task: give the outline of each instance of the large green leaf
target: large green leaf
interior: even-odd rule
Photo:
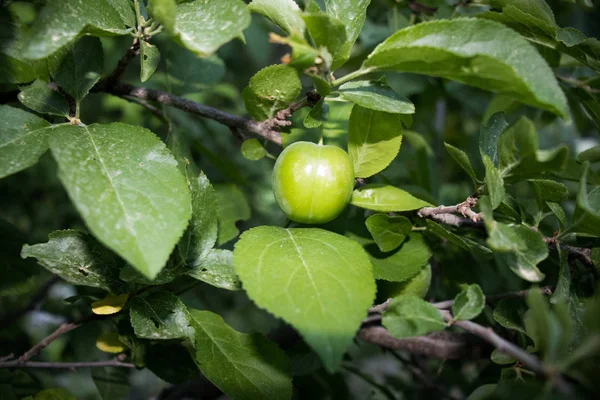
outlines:
[[[52,153],[59,166],[59,176],[69,195],[91,231],[100,241],[116,252],[143,274],[152,279],[159,273],[186,227],[191,214],[190,194],[184,179],[177,167],[177,163],[164,144],[149,130],[119,123],[106,125],[75,126],[65,125],[56,128],[50,139]]]
[[[213,286],[228,290],[239,290],[243,287],[235,271],[233,263],[233,254],[230,250],[213,249],[202,261],[198,266],[186,273],[190,276]]]
[[[101,77],[103,64],[103,52],[101,43],[98,38],[89,36],[84,36],[73,43],[62,48],[48,58],[49,71],[56,83],[79,103],[89,92],[89,91]]]
[[[363,68],[371,70],[390,70],[426,74],[459,81],[474,86],[512,96],[524,103],[548,110],[564,117],[569,115],[566,99],[556,80],[552,71],[534,47],[514,31],[497,22],[481,19],[458,18],[450,20],[441,20],[421,23],[398,31],[377,47],[363,64]]]
[[[4,105],[0,105],[0,178],[13,174],[29,167],[37,162],[39,158],[48,148],[48,136],[50,123],[34,115],[23,110]]]
[[[488,195],[489,195],[493,210],[496,209],[504,201],[505,193],[504,182],[501,174],[499,170],[494,166],[493,162],[487,154],[484,154],[482,157],[485,168],[485,183]]]
[[[397,115],[374,110],[355,105],[350,116],[348,136],[348,151],[354,167],[355,176],[361,178],[367,178],[383,170],[392,162],[399,152],[402,140],[402,126],[400,117]]]
[[[429,303],[416,296],[399,296],[394,298],[392,302],[383,314],[382,322],[391,335],[400,338],[421,336],[430,332],[439,331],[444,329],[446,325],[439,311]]]
[[[366,9],[372,0],[325,0],[326,9],[326,13],[340,20],[345,25],[346,31],[346,41],[335,56],[332,68],[334,70],[338,68],[346,62],[350,56],[351,49],[359,35],[366,18]]]
[[[380,250],[383,252],[388,252],[397,248],[411,232],[412,228],[412,224],[408,218],[401,216],[389,216],[386,214],[376,214],[367,218],[365,222],[367,228],[373,237]]]
[[[304,35],[305,24],[302,18],[299,6],[292,0],[254,0],[247,6],[252,11],[263,15],[289,34],[295,33],[300,35]]]
[[[387,253],[382,255],[377,254],[371,255],[371,261],[373,265],[373,273],[376,278],[396,282],[402,282],[411,278],[421,271],[422,267],[429,262],[432,255],[432,251],[426,243],[422,235],[418,233],[412,233],[406,241],[404,241],[400,248],[392,254]]]
[[[508,329],[512,329],[527,334],[523,325],[523,316],[527,310],[527,308],[523,300],[519,298],[505,298],[500,300],[493,312],[493,319],[502,326]]]
[[[504,113],[500,112],[492,115],[481,128],[479,139],[479,148],[481,157],[487,156],[492,162],[492,166],[498,166],[498,139],[502,133],[508,126]]]
[[[205,57],[211,55],[223,45],[235,38],[242,36],[242,31],[249,26],[251,19],[250,13],[246,5],[240,0],[222,0],[218,1],[206,0],[196,0],[178,5],[174,31],[185,47],[199,55]]]
[[[417,198],[403,190],[392,186],[379,184],[370,184],[358,189],[354,190],[351,200],[351,204],[366,209],[383,212],[398,212],[414,210],[424,207],[431,206],[431,204]]]
[[[479,285],[475,284],[465,286],[455,298],[452,307],[453,318],[457,320],[469,320],[478,316],[482,311],[485,305],[485,297]]]
[[[157,291],[146,297],[140,296],[133,298],[130,302],[130,321],[137,337],[149,339],[167,339],[194,338],[194,329],[191,325],[190,315],[186,307],[176,296],[169,292],[165,291]]]
[[[191,193],[192,215],[190,223],[178,245],[179,252],[186,265],[193,267],[200,265],[211,251],[217,239],[218,229],[218,209],[217,196],[212,186],[204,173],[200,173],[198,178],[188,178],[188,183]]]
[[[250,298],[276,316],[283,318],[298,330],[307,342],[319,355],[328,371],[334,371],[338,368],[344,354],[375,296],[375,284],[369,259],[359,244],[338,234],[319,229],[290,229],[262,226],[245,232],[235,246],[234,255],[235,268]]]
[[[47,83],[41,80],[37,80],[30,85],[22,89],[22,91],[17,95],[20,102],[27,107],[39,113],[57,115],[66,117],[69,116],[69,106],[66,100],[63,96],[49,88]]]
[[[526,181],[533,190],[536,196],[537,203],[541,208],[547,202],[560,203],[564,201],[568,198],[569,194],[568,188],[563,184],[557,181],[542,179],[531,179]]]
[[[398,95],[394,90],[382,82],[378,81],[353,81],[342,85],[339,89],[340,97],[344,99],[366,108],[387,113],[412,114],[415,112],[415,107],[411,101]]]
[[[238,332],[226,324],[220,316],[208,311],[191,310],[192,325],[195,331],[195,348],[192,352],[193,357],[204,375],[228,396],[236,400],[245,400],[266,399],[279,400],[292,399],[292,380],[290,374],[290,363],[285,353],[274,343],[260,334],[249,335]]]
[[[127,33],[126,25],[119,11],[124,12],[124,7],[115,8],[114,4],[118,5],[126,0],[54,0],[46,3],[45,7],[41,10],[32,28],[31,33],[24,49],[24,56],[33,59],[43,59],[69,43],[80,34],[109,35],[121,35]],[[130,8],[128,14],[132,13]]]
[[[285,65],[271,65],[257,72],[250,80],[249,84],[243,91],[243,97],[246,108],[255,120],[264,120],[273,117],[277,111],[287,107],[300,93],[302,86],[297,71],[292,67]]]
[[[70,230],[52,232],[47,243],[23,246],[21,253],[22,258],[36,258],[38,263],[51,272],[59,276],[66,281],[74,285],[97,287],[104,289],[116,294],[129,292],[130,288],[128,284],[119,279],[120,269],[124,266],[124,262],[115,254],[104,247],[89,235],[79,231]]]
[[[238,236],[239,232],[236,222],[250,219],[251,215],[251,210],[245,195],[236,185],[230,184],[222,184],[214,186],[217,197],[218,213],[218,224],[219,228],[218,235],[218,244],[221,245],[233,239]]]

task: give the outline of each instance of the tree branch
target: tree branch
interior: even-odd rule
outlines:
[[[470,219],[472,222],[477,223],[481,221],[481,215],[471,210],[477,203],[478,199],[474,196],[469,196],[465,201],[453,206],[446,206],[442,205],[437,207],[427,207],[421,208],[418,212],[418,216],[422,218],[431,218],[440,220],[439,216],[444,215],[460,214],[464,217]]]
[[[135,368],[135,364],[123,362],[118,359],[114,359],[112,360],[84,362],[47,362],[29,361],[25,363],[19,363],[18,360],[7,362],[0,362],[0,368],[34,368],[57,369],[70,369],[85,368],[110,367]]]
[[[492,303],[496,302],[505,298],[510,298],[527,297],[527,296],[531,290],[538,290],[536,289],[526,289],[528,290],[517,291],[505,293],[494,295],[486,295],[485,299],[487,303]],[[450,308],[454,304],[454,300],[448,300],[431,304],[438,309],[446,309]],[[545,286],[538,289],[544,295],[548,296],[552,294],[554,290],[554,286]]]
[[[105,79],[105,85],[109,88],[115,86],[121,78],[131,60],[140,54],[140,42],[138,37],[134,37],[132,44],[128,50],[118,62],[116,69]]]
[[[556,237],[545,237],[544,240],[548,245],[551,249],[555,249],[559,246],[561,250],[567,251],[569,259],[574,259],[579,261],[587,267],[595,271],[594,263],[591,257],[591,249],[587,248],[576,247],[561,243]]]

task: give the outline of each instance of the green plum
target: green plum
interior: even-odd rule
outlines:
[[[307,142],[296,142],[285,148],[276,161],[273,173],[273,189],[277,203],[290,220],[301,223],[312,224],[321,224],[331,221],[341,213],[351,198],[354,185],[354,172],[352,163],[348,154],[338,147],[330,145],[324,145]]]
[[[432,275],[431,270],[431,266],[428,262],[421,270],[421,271],[407,281],[399,282],[382,281],[378,282],[378,296],[383,300],[396,297],[402,295],[412,295],[424,298],[428,291],[431,283],[431,279]]]

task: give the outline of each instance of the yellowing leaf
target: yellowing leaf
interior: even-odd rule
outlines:
[[[94,314],[103,315],[109,315],[114,314],[120,311],[128,300],[128,294],[124,294],[115,296],[110,295],[101,300],[91,303],[92,311]]]
[[[125,346],[119,339],[119,335],[115,332],[110,332],[106,333],[103,333],[99,335],[96,341],[96,347],[100,350],[104,352],[111,353],[120,353],[126,350]]]

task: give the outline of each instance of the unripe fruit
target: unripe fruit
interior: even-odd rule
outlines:
[[[427,294],[431,283],[431,265],[428,263],[421,271],[407,281],[399,282],[382,281],[378,282],[378,290],[380,298],[384,300],[402,295],[413,295],[422,298]]]
[[[296,142],[287,147],[279,156],[275,164],[273,175],[273,188],[276,201],[288,218],[296,222],[310,224],[319,224],[329,222],[340,214],[350,200],[354,185],[354,173],[352,163],[348,154],[343,150],[335,146],[327,145],[319,145],[308,142]]]

